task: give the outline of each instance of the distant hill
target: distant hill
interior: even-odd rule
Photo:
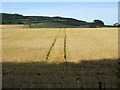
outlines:
[[[2,14],[2,24],[23,24],[27,25],[31,28],[66,28],[64,27],[69,28],[79,28],[83,27],[81,28],[92,27],[90,28],[98,27],[102,27],[104,26],[104,22],[100,20],[95,20],[92,22],[88,22],[84,21],[71,18],[58,17],[54,17],[38,16],[25,16],[18,14],[11,14],[5,13],[0,13],[1,14]]]

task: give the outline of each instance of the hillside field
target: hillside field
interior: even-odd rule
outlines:
[[[75,26],[67,25],[60,23],[51,22],[47,23],[43,23],[31,24],[31,28],[67,28],[65,27],[70,28],[88,28],[90,26],[88,25]],[[24,27],[29,27],[29,25],[24,25]]]
[[[3,84],[3,88],[99,88],[99,82],[102,83],[102,87],[105,88],[116,88],[118,87],[117,70],[118,48],[118,28],[23,28],[23,25],[3,25],[2,28],[2,56]]]

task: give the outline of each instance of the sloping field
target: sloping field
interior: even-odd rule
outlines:
[[[89,26],[89,25],[75,26],[67,25],[60,23],[50,22],[48,23],[41,23],[31,24],[31,28],[67,28],[65,27],[70,28],[88,28]],[[27,24],[26,26],[28,26]]]
[[[117,28],[25,28],[24,29],[22,25],[4,25],[2,31],[3,42],[2,51],[2,58],[3,66],[2,64],[3,74],[3,88],[101,88],[101,84],[103,88],[117,88],[118,86],[117,70],[118,46],[118,32]]]

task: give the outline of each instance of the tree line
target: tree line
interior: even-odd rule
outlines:
[[[103,24],[105,23],[101,20],[95,20],[92,22],[88,22],[84,21],[71,18],[67,18],[61,17],[57,16],[59,17],[54,17],[40,16],[25,16],[18,14],[12,14],[4,13],[0,13],[2,16],[2,24],[25,24],[40,23],[47,23],[45,22],[49,23],[52,22],[64,24],[65,25],[76,26],[89,25],[90,28],[104,27],[107,26]],[[120,25],[116,23],[116,24],[112,26],[110,27],[120,26]]]

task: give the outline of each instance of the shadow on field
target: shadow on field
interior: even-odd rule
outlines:
[[[46,62],[41,62],[37,63],[33,62],[29,63],[4,63],[2,64],[3,84],[3,88],[117,88],[118,86],[118,60],[113,60],[103,59],[105,60],[100,60],[86,61],[84,60],[79,63],[71,63],[67,62],[58,64],[50,64]]]

